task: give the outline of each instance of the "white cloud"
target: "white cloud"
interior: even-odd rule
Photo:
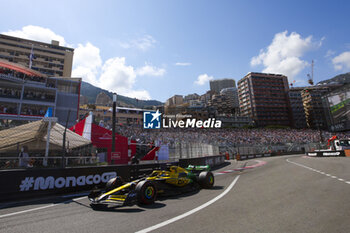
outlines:
[[[350,51],[346,51],[335,57],[332,60],[334,67],[335,71],[336,70],[350,69]]]
[[[39,26],[28,25],[21,28],[23,29],[20,30],[10,30],[6,32],[2,32],[2,34],[18,37],[26,39],[39,41],[47,43],[51,43],[51,40],[54,40],[59,41],[61,46],[70,46],[65,42],[64,37],[57,34],[48,28],[41,27]]]
[[[151,99],[150,94],[145,90],[134,90],[134,85],[136,81],[137,73],[134,67],[126,64],[126,60],[125,57],[114,57],[109,59],[103,63],[100,54],[100,49],[88,42],[85,45],[79,44],[74,53],[74,60],[72,76],[77,77],[82,77],[83,80],[101,88],[126,96],[141,99]]]
[[[163,76],[165,74],[166,70],[163,68],[159,68],[146,64],[146,65],[142,67],[137,69],[136,72],[138,75],[143,76]]]
[[[124,94],[130,97],[139,99],[144,100],[150,100],[151,98],[149,92],[145,90],[131,90],[126,94]]]
[[[214,77],[213,76],[209,76],[206,74],[202,74],[198,76],[196,81],[194,83],[197,85],[201,85],[201,86],[205,84],[209,81],[214,79]]]
[[[120,45],[123,48],[127,49],[131,48],[135,48],[138,49],[142,51],[146,51],[151,48],[155,46],[154,45],[157,41],[150,35],[144,35],[143,37],[133,40],[132,40],[129,42],[121,42]]]
[[[312,42],[312,36],[309,36],[303,39],[299,33],[293,32],[289,35],[287,31],[275,34],[272,42],[266,49],[262,49],[259,54],[251,59],[251,66],[263,65],[265,67],[262,72],[271,73],[280,73],[288,76],[289,80],[293,80],[308,64],[308,63],[300,58],[308,51],[312,49],[320,47],[324,38],[317,42]]]
[[[329,49],[326,54],[325,57],[326,58],[333,56],[336,52],[332,50]]]
[[[51,40],[55,40],[59,41],[61,46],[76,47],[74,51],[72,77],[82,77],[84,81],[88,82],[94,85],[122,95],[142,99],[151,99],[150,94],[145,90],[135,90],[134,86],[138,75],[160,76],[165,74],[165,69],[154,67],[147,64],[136,71],[134,67],[126,64],[126,60],[125,57],[113,57],[104,62],[102,60],[100,54],[100,49],[89,42],[77,46],[70,45],[65,41],[64,37],[57,34],[50,29],[38,26],[29,25],[24,27],[20,30],[11,30],[2,33],[9,35],[32,40],[35,40],[47,43],[51,43]],[[144,37],[130,42],[127,46],[134,47],[144,51],[152,47],[157,42],[151,35],[145,35]]]
[[[126,60],[125,57],[114,57],[109,59],[102,64],[101,59],[99,53],[92,53],[90,59],[87,55],[88,60],[83,60],[79,65],[74,68],[73,73],[74,76],[83,77],[83,80],[88,82],[101,88],[123,95],[134,98],[143,99],[147,100],[151,99],[150,94],[145,90],[135,90],[134,85],[136,81],[137,74],[134,67],[126,64]],[[91,46],[82,46],[80,51],[78,49],[78,56],[83,58],[85,54],[89,51],[99,49],[97,48],[93,49],[89,48]],[[91,66],[84,66],[90,63],[88,62],[91,61]]]
[[[174,64],[176,65],[174,66],[189,66],[192,64],[188,62],[178,62]]]
[[[72,76],[75,77],[83,77],[84,81],[88,82],[94,85],[98,85],[98,81],[97,76],[99,74],[102,64],[102,60],[100,56],[100,52],[99,48],[96,47],[89,42],[84,45],[80,44],[78,46],[75,50],[74,52],[73,67]]]
[[[113,90],[121,94],[126,94],[133,86],[136,80],[136,74],[134,68],[125,64],[125,57],[115,57],[107,60],[102,67],[102,71],[101,75],[99,79],[100,87],[105,88],[103,89]]]

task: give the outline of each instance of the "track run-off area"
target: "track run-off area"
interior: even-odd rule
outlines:
[[[314,158],[296,155],[241,161],[229,161],[227,165],[214,171],[215,177],[215,185],[213,189],[190,193],[175,197],[158,199],[153,205],[112,208],[101,211],[95,211],[91,209],[85,193],[63,196],[53,196],[32,200],[18,200],[18,202],[0,203],[0,232],[94,232],[229,232],[349,232],[350,226],[350,158],[343,157],[325,158]]]

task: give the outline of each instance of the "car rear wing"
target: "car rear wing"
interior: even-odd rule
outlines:
[[[210,171],[210,166],[208,165],[188,165],[188,167],[184,169],[188,170],[186,171],[195,172],[206,171]]]

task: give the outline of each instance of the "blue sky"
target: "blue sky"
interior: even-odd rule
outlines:
[[[56,3],[45,1],[13,1],[0,1],[3,7],[0,16],[0,32],[48,42],[52,39],[60,40],[62,44],[76,48],[74,58],[73,76],[80,76],[86,81],[103,88],[133,97],[155,99],[163,101],[175,94],[204,93],[209,87],[209,79],[233,78],[237,81],[250,71],[281,73],[289,77],[291,83],[294,79],[296,87],[306,85],[312,58],[315,62],[314,77],[316,82],[333,77],[338,74],[350,71],[350,28],[349,19],[350,1],[207,1],[201,0],[167,1],[163,0],[125,1],[60,1]]]

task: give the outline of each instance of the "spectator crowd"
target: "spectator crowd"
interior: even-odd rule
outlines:
[[[7,76],[9,78],[16,78],[29,81],[40,82],[45,83],[46,81],[46,79],[42,77],[36,76],[25,75],[24,73],[20,72],[18,72],[4,68],[3,68],[1,69],[0,70],[0,74],[3,75]]]
[[[51,95],[44,93],[43,93],[39,91],[24,91],[24,97],[25,99],[34,100],[38,100],[54,102],[55,100],[55,96],[53,94]]]
[[[323,131],[308,129],[271,129],[263,128],[243,129],[239,128],[231,129],[170,129],[157,129],[151,130],[143,129],[139,126],[126,126],[118,126],[117,131],[120,134],[141,143],[148,143],[158,141],[165,144],[184,143],[201,143],[216,144],[227,143],[239,145],[275,145],[289,143],[298,143],[302,144],[319,142],[321,141],[326,142],[326,140],[336,134],[340,138],[350,138],[350,132],[334,133]]]
[[[21,94],[20,90],[16,90],[12,88],[5,88],[1,87],[0,90],[0,96],[2,97],[19,98],[20,96],[20,92]]]
[[[0,104],[0,114],[17,114],[17,108],[16,106],[12,104],[8,104],[4,103],[5,104]]]

